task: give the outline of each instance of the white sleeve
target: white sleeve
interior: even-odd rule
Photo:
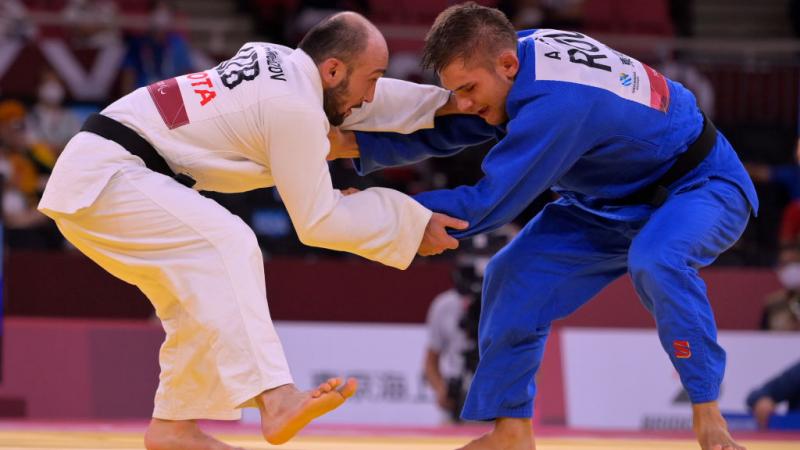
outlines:
[[[437,86],[420,84],[388,78],[380,78],[377,84],[376,91],[372,102],[364,104],[361,108],[353,109],[352,114],[346,118],[341,128],[346,130],[365,131],[388,131],[408,134],[421,129],[432,128],[436,111],[447,102],[450,92]]]
[[[387,188],[371,188],[346,197],[332,187],[326,156],[329,150],[327,136],[327,120],[321,112],[305,109],[270,107],[269,156],[272,176],[300,240],[307,245],[350,252],[395,268],[406,269],[413,260],[432,212],[405,194]]]

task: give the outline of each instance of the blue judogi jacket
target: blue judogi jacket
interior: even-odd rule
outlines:
[[[469,221],[469,229],[451,233],[460,238],[488,231],[512,220],[534,199],[549,187],[562,196],[559,202],[569,203],[603,217],[625,221],[645,220],[654,209],[649,205],[615,206],[608,200],[624,197],[656,181],[702,132],[703,118],[692,93],[678,83],[665,78],[647,66],[579,33],[554,30],[528,30],[519,33],[518,53],[520,68],[506,103],[509,121],[501,127],[490,126],[477,116],[445,116],[436,119],[435,128],[406,135],[391,133],[356,133],[361,155],[355,166],[363,174],[386,167],[413,163],[429,157],[452,155],[471,145],[494,139],[500,140],[485,157],[482,167],[485,176],[475,185],[420,193],[414,197],[429,209]],[[720,178],[737,185],[755,213],[758,202],[752,182],[731,146],[725,140],[725,145],[718,145],[700,165],[670,187],[671,193],[692,188],[712,178]]]

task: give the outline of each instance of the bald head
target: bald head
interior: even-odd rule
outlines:
[[[331,58],[338,59],[352,68],[357,62],[359,56],[388,55],[388,51],[385,40],[380,32],[371,22],[361,15],[353,12],[343,12],[328,17],[313,27],[304,37],[299,44],[298,47],[308,54],[312,59],[318,65]]]
[[[329,17],[312,28],[297,47],[310,56],[318,68],[323,91],[323,109],[330,123],[336,126],[340,125],[353,109],[360,107],[363,103],[372,101],[379,78],[385,73],[388,63],[388,50],[385,40],[379,30],[363,16],[352,12],[344,12]]]

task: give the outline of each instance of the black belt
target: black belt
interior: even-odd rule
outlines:
[[[176,174],[171,170],[166,162],[157,152],[153,146],[133,130],[111,118],[100,114],[92,114],[84,123],[81,130],[95,134],[118,144],[132,154],[141,158],[149,169],[167,176],[190,188],[197,182],[187,174]]]
[[[678,156],[675,162],[666,173],[653,183],[625,197],[609,200],[603,203],[611,205],[624,205],[647,204],[656,207],[661,206],[666,200],[669,194],[668,187],[695,168],[708,156],[717,141],[717,131],[714,124],[703,114],[704,123],[702,132],[696,140],[688,147],[687,151]]]

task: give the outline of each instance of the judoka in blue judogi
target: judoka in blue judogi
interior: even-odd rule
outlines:
[[[730,143],[707,123],[691,92],[643,64],[580,33],[541,29],[520,32],[518,46],[519,70],[506,100],[507,123],[493,127],[477,116],[446,116],[437,118],[435,128],[406,135],[387,133],[356,133],[361,155],[356,167],[362,175],[389,166],[408,164],[427,158],[451,155],[472,144],[498,139],[481,165],[485,176],[475,185],[422,193],[414,197],[427,208],[469,221],[469,229],[453,233],[458,239],[491,230],[514,219],[535,197],[550,188],[561,197],[548,205],[488,264],[483,291],[483,307],[479,334],[480,362],[461,417],[470,420],[488,420],[500,417],[532,417],[535,377],[552,322],[573,312],[612,281],[628,272],[642,302],[655,318],[660,340],[694,404],[717,400],[725,366],[725,353],[718,343],[714,318],[699,271],[736,242],[759,204],[753,186]],[[697,160],[679,161],[678,179],[661,179],[690,148]]]

